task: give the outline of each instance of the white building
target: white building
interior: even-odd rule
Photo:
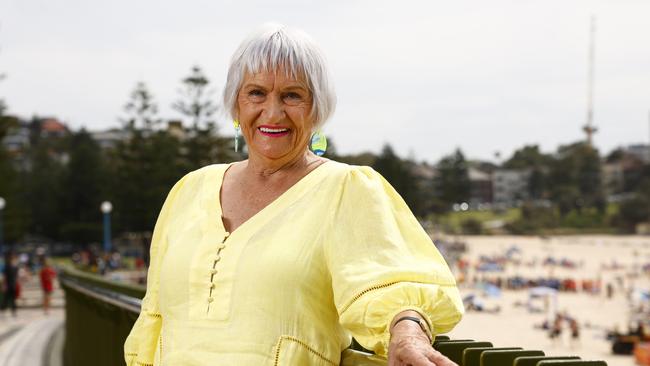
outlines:
[[[644,163],[650,163],[650,145],[642,144],[633,144],[635,145],[630,145],[624,150],[629,154],[634,156]]]
[[[93,140],[103,149],[112,149],[116,147],[119,142],[127,140],[130,138],[130,133],[125,130],[113,129],[108,130],[100,131],[93,131],[89,132]]]
[[[493,195],[494,203],[498,206],[508,207],[515,206],[522,200],[527,199],[529,195],[529,185],[530,171],[522,170],[509,170],[501,169],[493,171]]]

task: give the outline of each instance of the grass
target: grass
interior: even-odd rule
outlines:
[[[513,208],[503,211],[494,211],[490,210],[478,211],[467,211],[451,212],[444,215],[433,217],[433,221],[443,227],[445,231],[456,232],[456,233],[461,232],[462,223],[468,220],[476,220],[482,223],[493,221],[502,221],[506,223],[512,222],[519,218],[521,214],[521,210],[518,208]]]
[[[619,211],[619,206],[615,203],[609,203],[606,208],[604,216],[600,214],[594,209],[586,210],[581,213],[574,211],[562,218],[558,218],[557,226],[551,227],[539,227],[538,231],[542,234],[567,234],[616,233],[617,229],[611,226],[611,219],[617,215]],[[490,229],[486,223],[493,221],[501,221],[503,225],[514,222],[521,218],[521,209],[517,208],[513,208],[503,211],[494,211],[490,210],[480,211],[466,211],[452,212],[442,215],[436,215],[429,217],[430,221],[436,224],[439,228],[448,233],[463,233],[463,222],[470,220],[475,220],[482,224],[485,234],[500,232],[500,229],[494,230]]]

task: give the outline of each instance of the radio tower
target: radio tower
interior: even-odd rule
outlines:
[[[590,33],[589,58],[588,81],[588,100],[587,121],[583,129],[587,136],[587,145],[592,146],[592,142],[593,135],[598,131],[597,127],[593,123],[593,100],[594,78],[595,35],[595,18],[592,14],[591,20]]]

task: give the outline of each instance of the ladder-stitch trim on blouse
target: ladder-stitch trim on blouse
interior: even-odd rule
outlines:
[[[392,283],[388,283],[380,285],[373,286],[365,289],[354,296],[342,309],[340,313],[341,315],[347,311],[353,303],[363,296],[369,292],[389,287],[398,283],[400,282],[390,282]]]
[[[127,357],[131,357],[131,361],[132,361],[129,365],[133,365],[133,363],[134,358],[137,358],[138,353],[127,353],[126,355]],[[144,363],[140,361],[135,360],[135,364],[138,366],[153,366],[153,364],[148,363]]]
[[[133,366],[136,358],[137,357],[137,353],[125,353],[125,359],[127,362],[127,366]]]
[[[142,312],[146,315],[157,318],[162,318],[162,314],[155,312],[150,312],[146,310]],[[135,362],[137,366],[153,366],[153,364],[145,363],[136,360]],[[138,356],[138,353],[126,353],[125,355],[128,357],[132,357],[132,360]],[[160,350],[162,354],[162,339],[160,336]]]
[[[276,351],[274,363],[274,366],[279,366],[279,361],[280,353],[282,342],[285,340],[294,342],[305,348],[307,350],[324,361],[332,365],[337,366],[337,364],[326,357],[321,353],[317,351],[303,341],[294,337],[284,335],[280,337],[280,338],[276,346]]]
[[[413,283],[427,285],[436,285],[440,287],[444,287],[457,286],[454,284],[439,284],[426,282],[414,281],[396,281],[393,282],[372,286],[363,290],[357,294],[344,306],[340,312],[340,316],[344,313],[350,308],[353,303],[366,294],[372,291],[381,289],[389,287],[399,283]]]
[[[126,355],[127,357],[131,357],[131,360],[132,362],[129,363],[129,365],[133,365],[133,363],[134,358],[137,358],[138,353],[127,353]],[[136,365],[139,366],[153,366],[153,364],[145,363],[135,360]]]

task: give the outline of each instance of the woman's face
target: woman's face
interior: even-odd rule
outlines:
[[[247,73],[243,82],[237,98],[237,113],[243,135],[248,146],[249,154],[256,154],[264,158],[274,160],[290,160],[302,154],[306,151],[312,129],[312,97],[306,84],[303,80],[297,80],[280,72],[262,72],[254,74]]]

